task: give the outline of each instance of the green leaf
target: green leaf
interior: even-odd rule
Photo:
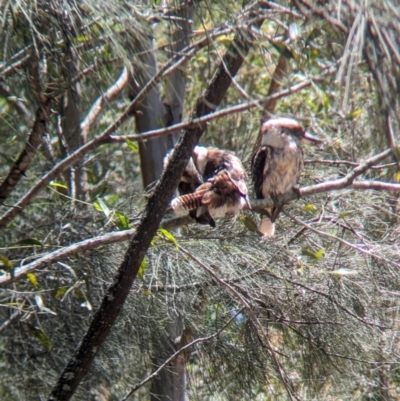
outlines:
[[[254,232],[255,232],[259,235],[262,236],[262,234],[258,229],[257,225],[252,218],[251,218],[247,216],[241,216],[240,219],[248,230]]]
[[[165,237],[166,239],[176,246],[177,246],[177,242],[175,238],[172,233],[164,228],[160,228],[159,230],[158,228],[158,233]]]
[[[348,211],[344,211],[340,213],[339,212],[338,218],[343,218],[348,216],[352,214],[352,212]]]
[[[129,147],[134,153],[138,153],[139,150],[137,145],[133,142],[127,138],[124,138],[125,141]]]
[[[148,262],[146,256],[142,261],[137,274],[140,279],[143,279],[145,272],[147,269]]]
[[[68,287],[67,286],[63,286],[59,288],[58,288],[54,296],[57,299],[63,296],[66,292]]]
[[[56,187],[64,189],[68,189],[67,185],[55,181],[51,181],[49,184],[49,186]]]
[[[51,351],[52,347],[52,345],[48,337],[44,331],[28,323],[27,325],[29,329],[29,330],[42,344],[47,351]]]
[[[37,290],[39,287],[38,282],[36,276],[32,273],[27,273],[27,277],[30,282],[34,288],[35,289]]]
[[[13,265],[11,261],[6,257],[5,256],[0,254],[0,259],[1,265],[0,263],[0,268],[5,268],[11,270],[13,269]]]
[[[89,42],[90,38],[88,35],[80,35],[76,37],[76,39],[78,43],[82,43]]]
[[[318,260],[320,260],[325,254],[325,248],[322,248],[318,250],[315,254],[315,258]]]
[[[129,229],[130,227],[130,225],[128,217],[122,213],[118,212],[115,212],[115,218],[116,216],[115,222],[118,228],[122,230],[125,229]]]
[[[109,216],[111,213],[111,211],[105,203],[101,198],[98,198],[93,204],[93,205],[95,208],[97,210],[104,213],[106,217],[110,217]]]
[[[360,116],[363,112],[363,110],[361,109],[356,109],[354,110],[350,113],[345,116],[345,117],[347,120],[351,120],[356,118]]]
[[[325,112],[327,113],[329,109],[330,101],[328,94],[325,92],[323,92],[323,104]]]
[[[17,242],[18,245],[26,245],[35,246],[39,246],[43,247],[44,245],[38,240],[34,238],[26,238],[28,239],[24,239]]]
[[[140,288],[142,292],[148,296],[152,296],[152,292],[148,289],[144,287],[142,287]]]
[[[309,248],[302,248],[301,252],[302,254],[310,257],[317,261],[321,259],[324,256],[325,252],[325,248],[322,248],[317,251],[315,251]]]
[[[76,296],[78,300],[82,301],[86,301],[86,297],[83,291],[79,288],[75,287],[74,290],[75,296]]]
[[[303,210],[306,211],[316,211],[317,209],[317,207],[315,205],[311,204],[307,204],[303,206]]]

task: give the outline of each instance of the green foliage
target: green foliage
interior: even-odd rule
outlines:
[[[258,238],[258,213],[247,212],[236,219],[217,220],[217,229],[195,225],[177,230],[160,228],[140,266],[137,279],[121,315],[77,393],[75,399],[121,399],[133,383],[139,382],[154,370],[154,359],[165,347],[165,335],[178,320],[199,339],[217,332],[235,315],[234,319],[214,340],[196,345],[186,365],[188,397],[192,400],[260,400],[287,399],[287,385],[300,400],[398,399],[398,342],[399,248],[398,194],[381,191],[359,191],[344,189],[301,199],[284,206],[292,215],[331,237],[326,238],[281,216],[273,239]],[[187,77],[182,119],[188,120],[198,97],[203,93],[238,29],[254,38],[254,45],[222,103],[221,109],[267,96],[279,55],[287,56],[290,67],[280,83],[285,90],[310,79],[311,85],[278,100],[274,114],[293,115],[325,141],[322,147],[304,146],[306,162],[300,185],[307,186],[344,177],[360,162],[388,147],[387,112],[390,108],[395,141],[398,130],[398,65],[388,63],[387,57],[398,52],[398,40],[388,28],[398,26],[394,3],[376,2],[362,6],[366,31],[357,25],[352,14],[361,2],[344,0],[342,9],[333,0],[326,3],[314,17],[284,0],[250,14],[253,19],[265,13],[266,19],[260,29],[251,29],[240,2],[196,2],[192,42],[205,41],[178,70]],[[50,2],[24,0],[0,4],[0,177],[6,177],[25,144],[44,92],[51,97],[51,113],[45,126],[49,139],[43,142],[17,187],[1,207],[4,214],[59,162],[73,150],[65,148],[68,92],[80,93],[80,123],[120,75],[124,66],[132,67],[135,84],[149,68],[143,55],[151,53],[162,67],[174,53],[167,47],[177,26],[175,3],[102,1]],[[86,330],[114,278],[127,244],[97,245],[95,249],[79,249],[61,260],[52,260],[20,279],[1,287],[0,398],[38,400],[46,398]],[[132,118],[113,132],[121,141],[103,142],[65,174],[60,174],[0,233],[2,274],[14,274],[28,263],[79,242],[136,226],[147,203],[140,180],[140,153],[149,142],[134,143],[126,137],[137,132],[132,119],[144,111],[132,109]],[[201,143],[235,150],[248,169],[258,131],[262,106],[242,113],[229,114],[208,124]],[[119,118],[136,93],[131,87],[114,99],[103,99],[99,117],[80,144],[96,137]],[[388,159],[355,180],[400,182],[397,161]],[[84,170],[84,197],[75,197],[69,174],[76,174],[80,167]],[[155,90],[164,102],[170,95],[165,77]],[[76,57],[76,76],[71,79],[65,69],[71,55]],[[351,37],[336,25],[343,24],[349,32],[370,32],[366,37]],[[137,399],[149,399],[147,386],[137,393]],[[203,267],[207,267],[222,281],[216,281]],[[379,15],[373,30],[368,25]],[[380,53],[381,40],[387,47]]]

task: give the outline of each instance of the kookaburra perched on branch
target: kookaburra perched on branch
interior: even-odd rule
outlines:
[[[254,185],[256,197],[260,199],[272,198],[273,200],[295,188],[298,183],[304,164],[303,150],[301,146],[303,141],[321,142],[320,140],[309,134],[301,124],[294,119],[280,117],[282,118],[272,118],[263,123],[261,130],[261,143],[258,149],[254,153],[252,161],[252,177]],[[265,236],[273,236],[275,231],[275,222],[283,206],[278,205],[271,208],[266,208],[259,227],[259,231]]]
[[[243,207],[248,202],[246,180],[246,173],[240,160],[232,152],[215,148],[207,148],[200,146],[196,146],[183,174],[178,188],[181,195],[171,201],[171,206],[177,215],[189,213],[199,224],[209,224],[215,228],[215,223],[214,218],[219,217],[223,217],[228,214],[237,214]],[[167,155],[164,163],[167,164],[169,159],[169,155]]]

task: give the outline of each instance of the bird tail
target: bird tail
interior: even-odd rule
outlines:
[[[263,236],[273,237],[275,232],[275,223],[271,221],[271,219],[270,218],[266,216],[262,216],[260,225],[259,226],[259,230]]]
[[[175,214],[180,215],[185,214],[202,206],[202,199],[205,191],[197,191],[190,194],[183,195],[172,200],[171,205],[172,209],[174,210]]]

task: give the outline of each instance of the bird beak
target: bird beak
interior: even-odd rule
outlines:
[[[304,131],[303,138],[304,140],[315,143],[322,143],[323,141],[318,137],[311,133],[307,131]]]
[[[251,207],[249,199],[247,195],[246,194],[245,201],[247,205],[249,210],[251,210]]]

